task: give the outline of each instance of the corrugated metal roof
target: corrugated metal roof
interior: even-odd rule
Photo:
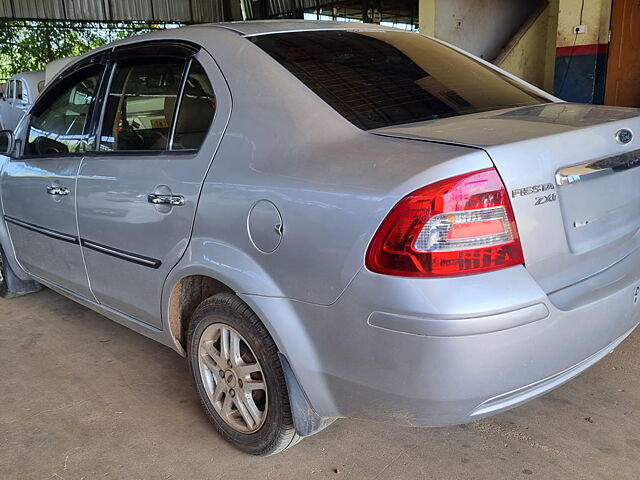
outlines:
[[[12,10],[11,5],[9,1],[0,1],[0,18],[7,18],[12,16]]]
[[[180,23],[204,23],[219,22],[224,20],[223,0],[0,0],[0,18],[98,21],[102,22],[135,21]],[[279,15],[303,9],[315,8],[316,5],[325,6],[331,3],[327,0],[267,0],[267,15]],[[248,10],[249,18],[257,18],[257,12],[251,0],[245,0],[244,3]],[[226,12],[226,18],[239,15],[239,7],[230,12]]]
[[[170,19],[175,22],[182,23],[188,23],[192,22],[192,18],[190,2],[186,1],[164,0],[152,0],[152,6],[155,19],[159,20],[164,19]]]
[[[202,0],[191,0],[190,4],[191,6],[191,12],[193,23],[198,23],[219,22],[223,20],[223,10],[222,1]]]
[[[66,18],[70,20],[85,20],[89,17],[96,21],[108,21],[109,18],[105,8],[105,2],[92,0],[64,0],[66,14]]]
[[[0,18],[25,19],[70,20],[97,21],[134,21],[188,23],[219,22],[223,20],[222,13],[222,6],[223,0],[0,0]]]
[[[109,0],[110,14],[112,20],[131,20],[138,19],[155,20],[153,13],[151,0]]]
[[[52,0],[48,1],[44,0],[21,0],[11,2],[14,12],[14,16],[17,18],[53,19],[54,18],[65,18],[64,7],[63,0]]]

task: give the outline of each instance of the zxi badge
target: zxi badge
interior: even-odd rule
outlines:
[[[626,129],[621,129],[616,132],[615,137],[617,143],[624,145],[628,144],[632,141],[633,137],[633,133],[630,130]]]

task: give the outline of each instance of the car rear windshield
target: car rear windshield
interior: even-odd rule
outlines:
[[[358,127],[365,130],[468,114],[515,106],[531,105],[549,102],[532,90],[485,66],[481,63],[431,39],[415,33],[386,31],[332,31],[328,30],[271,34],[249,38],[289,71],[344,117]]]

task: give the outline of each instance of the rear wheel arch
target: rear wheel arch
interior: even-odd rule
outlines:
[[[265,316],[243,293],[244,289],[229,282],[216,272],[205,271],[199,270],[185,273],[176,281],[174,281],[166,297],[166,323],[176,348],[181,355],[186,355],[186,345],[188,328],[193,314],[198,306],[207,299],[219,293],[229,293],[234,294],[243,300],[260,319],[262,323],[269,332],[281,351],[282,347],[278,333],[274,331],[274,327]]]
[[[173,283],[166,304],[166,323],[176,348],[181,355],[186,355],[187,335],[189,324],[195,311],[200,304],[209,298],[219,293],[231,293],[241,298],[258,317],[273,338],[281,352],[282,346],[278,332],[274,331],[274,326],[265,318],[265,314],[244,295],[239,287],[230,285],[213,272],[199,272],[185,275]]]
[[[192,239],[180,262],[173,269],[165,280],[161,298],[163,324],[171,337],[170,343],[181,355],[186,356],[186,333],[192,314],[201,302],[218,293],[229,292],[239,295],[243,293],[270,296],[282,296],[280,290],[273,280],[255,260],[245,252],[228,244],[205,237],[197,237]],[[278,343],[277,335],[272,330],[272,326],[252,307]]]
[[[234,290],[224,283],[209,275],[193,274],[182,278],[174,284],[169,295],[167,313],[168,313],[167,322],[168,327],[175,346],[182,355],[186,355],[187,339],[187,334],[192,316],[197,307],[206,299],[223,292],[234,293]]]

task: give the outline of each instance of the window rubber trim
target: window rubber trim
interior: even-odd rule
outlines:
[[[181,154],[190,153],[198,153],[201,149],[173,149],[174,137],[183,94],[194,57],[202,48],[196,48],[196,46],[187,42],[168,42],[175,46],[183,46],[185,51],[191,54],[184,56],[185,64],[182,75],[181,82],[177,94],[175,109],[172,115],[172,121],[170,127],[166,150],[122,150],[100,151],[101,141],[107,102],[115,74],[121,61],[131,59],[128,57],[121,58],[118,54],[119,50],[114,50],[109,56],[105,70],[109,77],[102,92],[97,100],[100,104],[100,115],[96,123],[96,140],[93,149],[84,152],[87,156],[104,155],[141,155],[164,154],[164,152]],[[161,40],[161,42],[154,42],[150,46],[147,42],[143,45],[135,45],[138,49],[142,50],[146,48],[155,47],[159,44],[168,43]],[[156,58],[182,58],[178,56],[162,55],[157,55]]]
[[[178,118],[186,84],[193,60],[191,56],[185,64],[181,81],[178,91],[175,105],[174,110],[172,114],[172,119],[170,127],[169,136],[167,144],[167,150],[172,152],[173,148],[174,139],[177,123]]]

